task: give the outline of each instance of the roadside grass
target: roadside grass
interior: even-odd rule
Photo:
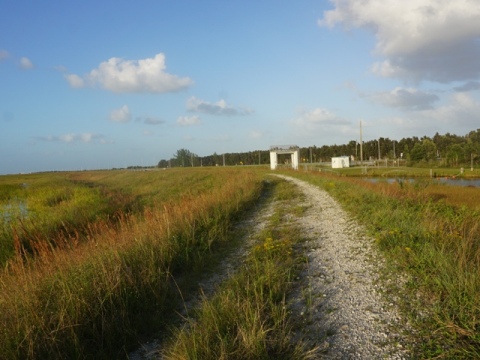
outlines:
[[[374,183],[342,177],[328,176],[317,173],[292,172],[288,174],[301,178],[326,190],[342,204],[344,208],[362,222],[376,239],[377,243],[401,279],[408,273],[408,280],[404,287],[394,286],[399,284],[393,278],[391,291],[403,291],[395,294],[401,302],[405,315],[415,327],[415,358],[480,358],[480,214],[478,202],[480,194],[478,189],[450,187],[425,181],[413,183]]]
[[[120,206],[112,216],[98,216],[82,224],[83,231],[55,232],[56,247],[49,242],[36,241],[34,255],[19,247],[16,257],[10,259],[0,277],[0,341],[3,357],[10,359],[121,358],[146,334],[157,331],[168,324],[176,306],[182,301],[176,279],[182,275],[203,270],[219,245],[229,241],[227,234],[231,222],[254,203],[261,193],[263,173],[244,169],[184,169],[176,171],[126,172],[96,172],[71,174],[68,181],[74,179],[77,186],[95,190],[104,188],[107,194],[118,195],[124,193],[134,206],[125,210]]]
[[[306,359],[312,356],[302,343],[292,344],[292,321],[287,310],[286,297],[299,266],[298,259],[301,255],[296,249],[296,244],[302,241],[300,231],[288,220],[288,216],[295,216],[298,211],[295,201],[300,195],[293,185],[283,180],[276,179],[269,182],[274,189],[275,212],[266,228],[256,235],[257,243],[251,250],[241,268],[219,287],[218,291],[210,298],[204,297],[202,303],[185,325],[173,331],[173,335],[163,352],[165,359]]]

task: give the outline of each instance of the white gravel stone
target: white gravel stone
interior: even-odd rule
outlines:
[[[302,324],[297,331],[295,341],[301,340],[305,335],[316,335],[317,352],[318,358],[325,359],[406,359],[410,357],[405,345],[406,341],[400,333],[402,326],[400,314],[394,303],[387,303],[379,292],[375,290],[384,261],[374,244],[374,239],[365,235],[365,231],[357,222],[353,221],[333,198],[325,191],[298,179],[281,175],[277,175],[296,184],[305,196],[304,204],[307,208],[305,215],[297,220],[301,228],[308,229],[304,235],[309,241],[305,243],[308,263],[290,299],[290,308],[294,315],[305,309],[305,288],[315,289],[316,294],[312,294],[310,307],[316,309],[308,314],[310,321]],[[314,248],[322,250],[309,251]]]

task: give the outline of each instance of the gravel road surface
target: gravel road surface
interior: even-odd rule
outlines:
[[[303,205],[309,208],[302,217],[297,220],[307,239],[303,246],[309,264],[297,281],[294,292],[290,300],[292,313],[300,320],[296,330],[296,338],[305,340],[317,349],[318,359],[410,359],[405,338],[402,333],[406,330],[394,303],[386,301],[382,294],[386,286],[378,277],[383,270],[384,260],[375,247],[374,239],[365,235],[365,230],[345,213],[336,201],[324,190],[292,177],[276,175],[296,184],[306,196]]]
[[[394,297],[390,296],[389,302],[382,294],[386,289],[385,280],[381,280],[380,274],[385,274],[384,260],[376,248],[374,239],[366,235],[365,229],[352,219],[326,191],[295,178],[276,174],[275,175],[292,182],[304,193],[305,197],[299,205],[307,209],[301,217],[292,217],[288,220],[295,222],[301,230],[306,241],[302,243],[303,253],[307,260],[307,265],[294,284],[293,290],[288,300],[290,312],[295,323],[295,335],[292,341],[303,341],[313,352],[315,359],[353,359],[357,360],[394,359],[410,359],[409,344],[405,334],[408,330],[396,307]],[[256,234],[264,228],[273,213],[275,204],[272,203],[262,209],[254,211],[238,227],[250,229],[242,246],[224,260],[220,266],[217,273],[198,284],[206,295],[214,292],[219,283],[231,274],[249,249]],[[150,343],[144,344],[136,351],[129,354],[129,359],[162,359],[162,341],[155,340]],[[195,307],[199,298],[187,302],[188,308]],[[400,278],[390,281],[401,282]]]

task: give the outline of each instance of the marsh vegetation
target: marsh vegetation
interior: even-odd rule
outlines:
[[[193,289],[191,281],[214,265],[226,247],[236,245],[231,225],[255,204],[262,193],[285,200],[299,195],[281,181],[266,183],[267,171],[248,167],[216,167],[149,171],[104,171],[0,176],[0,242],[2,271],[0,275],[0,303],[2,307],[0,341],[5,358],[124,358],[133,347],[151,334],[171,327],[171,317],[182,304],[184,295]],[[403,314],[414,326],[419,342],[414,354],[420,358],[440,356],[463,358],[480,357],[480,266],[479,189],[451,187],[422,180],[414,183],[378,181],[374,182],[317,172],[287,171],[288,175],[298,177],[328,191],[349,212],[368,227],[394,271],[409,278],[406,288],[391,288],[403,301]],[[242,271],[227,281],[215,295],[199,309],[191,326],[186,330],[173,331],[170,353],[173,358],[190,358],[253,354],[266,358],[283,353],[300,358],[308,354],[289,343],[290,315],[283,310],[290,280],[302,256],[294,251],[300,230],[280,226],[281,211],[271,218],[272,224],[259,238]]]

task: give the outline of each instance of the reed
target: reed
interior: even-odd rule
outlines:
[[[82,231],[56,233],[55,247],[49,242],[36,241],[35,256],[19,256],[10,260],[0,279],[0,303],[2,307],[0,338],[3,356],[14,359],[37,358],[110,358],[125,357],[128,350],[142,335],[164,326],[180,300],[175,278],[181,274],[199,270],[219,243],[228,241],[227,233],[231,220],[253,204],[262,189],[261,175],[248,171],[210,169],[199,171],[191,170],[182,172],[122,173],[94,172],[90,177],[84,173],[71,175],[83,186],[89,182],[91,188],[105,187],[114,194],[124,193],[140,197],[134,210],[124,211],[120,208],[113,216],[101,216],[84,223]],[[135,185],[144,178],[148,184]],[[180,182],[186,178],[187,188]]]

